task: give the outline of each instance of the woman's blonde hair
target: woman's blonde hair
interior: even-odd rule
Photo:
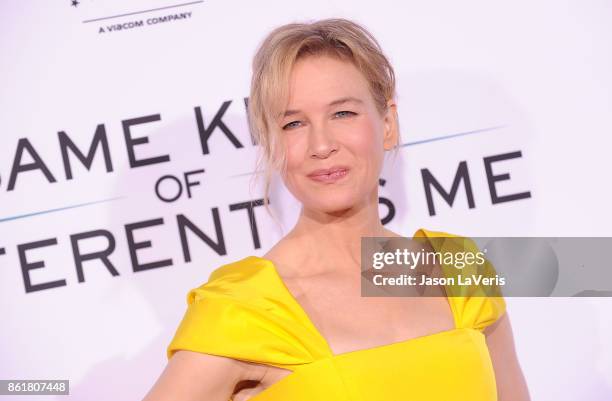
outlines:
[[[346,19],[333,18],[307,23],[292,23],[281,26],[271,31],[261,43],[253,59],[251,85],[247,108],[249,128],[254,140],[260,147],[256,168],[256,173],[265,175],[264,204],[268,211],[270,183],[273,170],[282,171],[286,168],[286,159],[279,130],[281,114],[287,105],[290,73],[297,60],[309,55],[329,55],[352,63],[363,75],[369,83],[371,95],[381,116],[387,111],[387,101],[391,99],[395,100],[395,75],[392,67],[377,41],[367,29],[357,23]],[[394,147],[397,152],[398,143]]]

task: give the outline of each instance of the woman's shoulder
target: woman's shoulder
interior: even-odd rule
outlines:
[[[219,266],[211,273],[207,282],[189,291],[187,298],[187,309],[167,350],[168,359],[179,349],[229,357],[235,359],[268,364],[279,367],[287,367],[296,366],[312,360],[321,347],[317,343],[316,333],[312,333],[283,291],[272,265],[264,258],[256,256],[247,257]]]
[[[261,291],[266,288],[266,282],[270,280],[270,276],[269,271],[271,267],[266,259],[254,255],[250,255],[221,265],[215,268],[210,274],[207,281],[195,288],[189,291],[187,298],[188,303],[190,304],[204,297],[221,297],[248,300],[260,295]]]
[[[500,319],[506,311],[506,303],[502,293],[503,282],[498,275],[492,262],[488,260],[475,240],[469,237],[444,231],[437,231],[420,228],[415,233],[414,237],[425,239],[434,251],[446,256],[450,254],[460,256],[468,254],[476,255],[471,262],[462,262],[461,269],[450,263],[442,263],[440,267],[444,275],[455,279],[454,284],[447,287],[447,294],[451,305],[456,316],[458,326],[475,328],[482,331]]]

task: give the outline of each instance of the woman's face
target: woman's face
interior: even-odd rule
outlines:
[[[294,196],[303,203],[304,207],[327,213],[344,210],[375,199],[377,206],[378,180],[385,150],[391,149],[397,142],[397,129],[395,105],[391,100],[386,115],[381,116],[375,105],[367,80],[353,64],[327,55],[305,57],[298,60],[291,73],[288,106],[281,120],[281,134],[284,140],[288,167],[283,174],[284,183]],[[341,168],[337,173],[319,175],[316,170],[336,168]]]

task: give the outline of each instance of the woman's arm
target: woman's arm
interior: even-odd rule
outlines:
[[[498,401],[530,401],[528,389],[516,354],[510,320],[506,311],[494,324],[487,327],[484,332],[495,372],[497,387]]]
[[[199,401],[203,400],[212,401],[227,401],[231,398],[235,387],[248,373],[244,365],[233,359],[224,357],[189,351],[179,350],[171,357],[162,373],[143,401]]]

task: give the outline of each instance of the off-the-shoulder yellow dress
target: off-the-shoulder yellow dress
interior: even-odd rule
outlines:
[[[499,297],[473,296],[469,293],[448,297],[456,326],[449,330],[386,345],[334,355],[326,341],[285,285],[271,261],[255,256],[249,256],[236,262],[224,265],[214,270],[205,284],[190,291],[187,296],[188,308],[167,350],[168,360],[176,350],[188,350],[233,358],[287,369],[293,372],[252,397],[250,401],[451,401],[493,401],[497,399],[495,375],[483,332],[486,327],[494,322],[504,313],[506,305],[501,293]],[[475,249],[476,245],[468,239],[441,232],[419,229],[413,237],[456,237],[456,243],[444,242],[444,247],[455,248],[462,247]],[[449,269],[444,268],[445,274],[453,274]]]

